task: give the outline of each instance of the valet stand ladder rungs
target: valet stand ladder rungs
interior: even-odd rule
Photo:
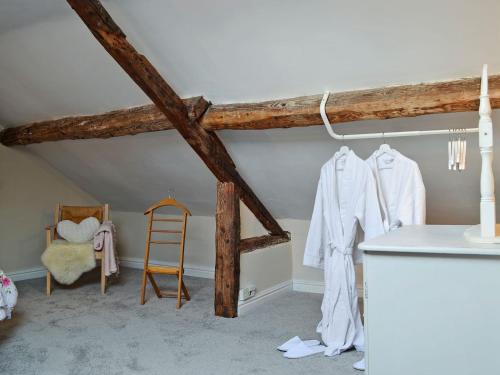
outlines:
[[[182,297],[189,301],[190,296],[183,280],[184,267],[183,269],[187,218],[191,215],[188,209],[172,198],[167,198],[150,207],[145,213],[148,217],[148,228],[146,242],[144,261],[144,267],[141,290],[140,303],[144,305],[147,280],[148,278],[158,298],[171,297],[177,298],[177,310],[182,306]],[[178,266],[173,266],[149,265],[150,248],[152,244],[157,245],[179,245],[180,249]],[[153,274],[174,275],[178,278],[178,286],[177,291],[161,291],[154,279]],[[162,207],[174,207],[178,209],[182,212],[182,218],[161,218],[155,217],[154,211]],[[182,226],[182,230],[156,229],[152,226],[156,222],[167,222],[180,223]],[[163,241],[151,239],[152,233],[169,234],[180,234],[180,241]]]

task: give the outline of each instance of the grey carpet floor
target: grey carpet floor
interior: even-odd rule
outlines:
[[[51,298],[44,295],[44,278],[16,283],[20,296],[13,319],[0,322],[0,374],[11,375],[48,374],[52,375],[165,374],[340,374],[359,374],[350,366],[360,358],[360,353],[349,352],[333,359],[321,355],[295,360],[288,360],[282,357],[275,347],[296,334],[303,338],[315,338],[315,326],[320,316],[321,295],[293,292],[289,292],[235,319],[216,318],[213,314],[213,280],[188,278],[186,282],[193,299],[177,311],[173,299],[157,299],[149,287],[147,303],[143,306],[138,303],[139,297],[140,274],[138,270],[123,269],[119,279],[112,282],[105,297],[100,296],[97,275],[90,274],[73,287],[56,287]],[[174,286],[165,278],[160,281],[161,287]]]

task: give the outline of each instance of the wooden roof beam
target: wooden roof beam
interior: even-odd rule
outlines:
[[[153,104],[118,110],[96,115],[73,116],[27,124],[22,126],[8,128],[0,133],[0,142],[6,146],[25,145],[45,142],[65,140],[106,138],[140,134],[141,133],[176,129],[160,110]],[[200,96],[183,100],[191,119],[199,119],[209,107],[210,103]]]
[[[247,253],[259,249],[277,245],[283,243],[290,241],[290,234],[288,233],[285,235],[266,235],[258,236],[242,239],[240,241],[239,245],[239,249],[241,253]]]
[[[125,35],[98,0],[67,0],[98,41],[153,102],[190,145],[219,181],[233,183],[241,193],[241,199],[254,215],[271,234],[284,235],[284,231],[266,208],[239,174],[225,147],[215,133],[205,130],[197,120],[189,117],[189,111],[185,104],[163,78],[146,57],[138,53],[135,49],[127,40]]]
[[[342,123],[352,121],[395,118],[454,112],[478,111],[479,102],[480,78],[466,78],[452,81],[397,86],[335,93],[331,93],[326,109],[331,123]],[[173,129],[172,124],[155,105],[146,105],[90,116],[79,116],[34,123],[7,129],[0,133],[0,143],[9,146],[70,139],[104,138]],[[188,107],[192,117],[201,117],[200,124],[206,130],[251,130],[313,126],[323,124],[318,110],[322,95],[295,98],[253,103],[213,105],[204,113],[206,101],[196,98],[185,99],[184,104]],[[500,108],[500,75],[489,76],[489,92],[492,108]]]
[[[335,93],[330,94],[326,107],[326,112],[332,124],[366,120],[378,120],[457,112],[477,111],[479,107],[480,85],[480,77],[438,82],[395,86]],[[212,130],[230,129],[235,130],[251,130],[313,126],[323,124],[319,111],[319,107],[323,94],[318,95],[254,103],[215,105],[204,115],[201,121],[203,127]],[[489,76],[489,92],[492,109],[500,108],[500,75]]]

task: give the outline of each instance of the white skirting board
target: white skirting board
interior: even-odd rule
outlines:
[[[277,290],[285,284],[291,285],[290,290],[301,292],[316,293],[324,293],[324,283],[321,281],[316,281],[297,279],[292,279],[279,284],[260,292],[258,291],[256,296],[247,301],[249,302],[255,300],[264,295],[273,294],[273,290]],[[19,281],[31,279],[41,278],[46,276],[46,269],[43,267],[35,267],[33,268],[6,273],[14,281]],[[210,267],[196,266],[185,264],[185,275],[195,277],[214,279],[214,270]],[[137,258],[120,258],[120,266],[128,268],[139,269],[143,269],[143,259]],[[175,265],[174,263],[155,261],[150,263],[161,265],[171,266]],[[362,288],[358,288],[358,295],[362,297]]]
[[[35,267],[33,268],[11,272],[7,272],[7,274],[14,282],[31,279],[41,278],[46,276],[46,267]],[[214,269],[209,267],[199,266],[193,266],[185,263],[185,275],[188,276],[203,278],[214,279]],[[127,268],[138,269],[143,269],[144,260],[140,258],[131,258],[125,257],[120,259],[120,266]],[[152,261],[149,263],[154,264],[168,266],[173,266],[177,264],[173,263],[159,261]]]
[[[184,275],[188,276],[197,277],[203,278],[214,279],[214,269],[210,267],[190,265],[185,263],[184,266]],[[125,257],[120,259],[120,266],[128,268],[139,269],[143,269],[144,264],[144,260],[141,258],[131,258]],[[148,263],[152,264],[164,266],[176,266],[178,263],[173,263],[161,261],[156,261],[152,260]]]
[[[294,279],[293,282],[293,290],[296,291],[300,292],[317,293],[323,293],[324,291],[324,282],[322,281],[314,281],[308,280]]]
[[[292,280],[288,280],[261,291],[257,291],[255,296],[245,301],[239,301],[238,308],[238,315],[243,315],[247,312],[265,303],[269,300],[274,298],[280,295],[285,292],[292,290]]]
[[[32,268],[18,271],[8,272],[7,275],[10,278],[15,282],[25,280],[41,278],[46,276],[46,268],[42,267],[36,267]]]
[[[293,291],[323,294],[324,292],[324,281],[312,281],[308,280],[294,279],[293,282]],[[358,297],[363,297],[363,289],[360,285],[357,288]]]
[[[240,313],[260,304],[271,298],[278,296],[280,293],[293,290],[298,292],[317,293],[323,294],[324,290],[324,283],[321,281],[316,281],[297,279],[285,281],[262,291],[257,291],[256,295],[247,301],[241,301],[239,304]],[[36,267],[28,269],[6,273],[14,282],[31,279],[41,278],[46,276],[46,269],[43,267]],[[185,264],[185,275],[195,277],[214,279],[214,269],[210,267]],[[126,258],[120,258],[120,266],[128,268],[139,269],[143,269],[143,259],[139,258]],[[176,265],[173,263],[158,261],[152,261],[151,263],[160,265],[171,266]],[[358,296],[363,296],[362,288],[358,288]]]

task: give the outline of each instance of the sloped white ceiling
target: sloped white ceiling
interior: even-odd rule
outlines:
[[[321,93],[324,89],[345,90],[477,76],[484,62],[489,63],[491,73],[500,73],[500,51],[497,47],[500,39],[500,2],[493,0],[462,2],[447,0],[398,1],[392,0],[361,2],[333,0],[247,1],[115,0],[102,2],[137,49],[146,55],[181,96],[203,95],[214,103],[250,101]],[[64,0],[18,0],[0,2],[0,124],[11,126],[60,116],[100,112],[150,102],[97,42]],[[115,209],[141,211],[151,203],[165,196],[169,188],[197,214],[212,214],[215,200],[215,179],[175,131],[105,140],[68,141],[28,146],[31,150],[47,160],[97,198],[112,204]],[[273,213],[278,217],[309,218],[319,169],[339,146],[321,127],[303,129],[220,133],[241,173]],[[460,174],[446,170],[446,139],[438,137],[391,140],[391,145],[420,164],[428,192],[429,218],[431,222],[474,222],[478,220],[479,157],[475,137],[471,136],[467,171]],[[343,125],[339,131],[353,132],[379,129],[468,127],[476,124],[477,114],[470,113]],[[378,145],[377,140],[349,143],[360,156],[367,157]]]
[[[169,189],[174,190],[176,198],[184,202],[198,215],[213,215],[215,205],[215,179],[197,156],[176,132],[171,131],[100,140],[68,141],[45,143],[27,147],[47,160],[98,199],[110,203],[115,209],[135,211],[143,211],[152,203],[166,196]],[[276,217],[305,219],[310,217],[320,167],[341,145],[332,140],[321,127],[310,128],[239,132],[227,131],[219,133],[243,176]],[[478,221],[479,207],[479,176],[480,160],[476,135],[469,137],[467,171],[460,173],[447,171],[447,137],[428,137],[390,140],[390,145],[419,163],[428,193],[428,218],[432,223],[472,223]],[[392,129],[437,128],[476,126],[478,114],[466,113],[423,117],[404,120],[374,121],[339,126],[339,132],[354,128],[354,132],[369,131],[375,127],[383,131]],[[367,157],[379,146],[380,140],[350,142],[349,146],[361,157]],[[500,124],[500,111],[496,111],[493,120]],[[500,145],[500,132],[496,132],[496,142]],[[497,162],[496,177],[500,177],[500,169]]]

